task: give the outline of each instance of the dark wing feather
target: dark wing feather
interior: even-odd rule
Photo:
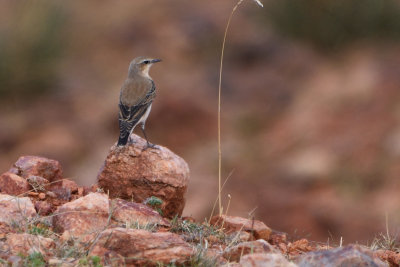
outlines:
[[[138,104],[132,106],[124,105],[120,100],[119,106],[120,110],[119,115],[119,124],[120,134],[118,142],[118,146],[126,145],[130,134],[132,130],[136,125],[145,113],[151,104],[155,96],[155,87],[152,81],[152,87],[142,100],[138,101]]]

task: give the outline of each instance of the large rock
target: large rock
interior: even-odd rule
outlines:
[[[56,247],[55,242],[51,239],[36,235],[33,235],[25,233],[19,234],[11,234],[7,235],[7,239],[3,245],[2,252],[9,256],[14,256],[20,254],[27,256],[35,252],[40,252],[43,256],[48,257],[52,255],[52,250]]]
[[[31,200],[27,197],[23,197],[21,198],[4,194],[0,194],[0,221],[9,225],[15,224],[22,225],[31,219],[37,216],[34,206]]]
[[[173,153],[168,149],[164,147],[150,148],[146,149],[146,141],[138,136],[131,135],[134,143],[128,145],[124,147],[112,147],[98,176],[98,185],[113,198],[120,198],[137,202],[142,202],[151,196],[155,196],[163,200],[161,207],[164,216],[171,218],[177,214],[181,215],[184,207],[185,201],[184,195],[187,189],[189,174],[189,169],[187,163],[181,158]]]
[[[253,234],[255,239],[260,239],[269,240],[272,230],[262,222],[257,220],[252,219],[248,219],[240,217],[224,215],[217,215],[212,217],[210,221],[211,224],[220,227],[224,228],[225,231],[229,233],[237,231],[244,231]]]
[[[51,182],[59,180],[62,178],[62,169],[60,163],[57,161],[42,157],[36,156],[22,156],[15,162],[13,166],[9,171],[22,177],[26,179],[31,175],[43,177],[44,178]]]
[[[57,208],[55,212],[56,215],[53,219],[53,226],[56,231],[63,233],[63,238],[67,239],[71,237],[78,237],[84,242],[89,240],[97,233],[105,229],[108,223],[109,211],[109,201],[106,194],[96,193],[91,193],[86,196],[65,204]]]
[[[239,261],[242,256],[245,255],[252,253],[264,253],[279,252],[275,248],[266,241],[262,239],[259,239],[259,240],[240,243],[232,247],[228,247],[224,252],[223,254],[224,258],[230,261]]]
[[[139,203],[130,202],[125,200],[119,199],[115,199],[111,201],[112,219],[118,222],[127,223],[136,223],[140,225],[156,224],[162,226],[170,226],[170,223],[165,219],[161,217],[159,213],[154,210],[146,205]]]
[[[388,267],[388,265],[380,260],[370,249],[363,247],[359,245],[350,245],[346,246],[328,250],[324,250],[309,252],[298,257],[296,261],[300,267],[317,267],[321,266],[330,267],[340,266],[347,267],[355,266],[376,267]]]
[[[154,233],[144,230],[120,228],[112,228],[104,231],[100,234],[99,238],[89,253],[89,255],[101,257],[104,263],[124,266],[162,266],[173,262],[179,265],[186,263],[194,253],[194,249],[179,236],[179,235],[167,232]]]
[[[30,190],[29,183],[23,178],[15,174],[10,172],[6,172],[0,176],[0,192],[5,194],[14,195],[20,195],[24,193],[26,193]]]
[[[242,257],[241,256],[240,264],[237,266],[244,267],[267,267],[265,266],[272,267],[296,267],[297,265],[293,263],[288,261],[282,254],[278,253],[270,253],[266,254],[262,253],[255,253],[253,254],[249,254]],[[319,267],[324,266],[323,264]]]

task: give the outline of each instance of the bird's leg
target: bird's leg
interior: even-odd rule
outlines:
[[[157,148],[157,146],[156,145],[149,142],[147,136],[145,132],[145,125],[143,122],[141,125],[141,129],[146,140],[147,144],[145,148],[145,149],[150,148]]]
[[[132,144],[136,143],[132,137],[131,136],[130,134],[128,138],[128,143]]]

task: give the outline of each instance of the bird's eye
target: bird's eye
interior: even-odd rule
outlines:
[[[151,62],[148,60],[143,61],[144,64],[149,64]]]

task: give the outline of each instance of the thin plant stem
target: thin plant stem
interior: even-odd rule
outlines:
[[[229,27],[233,16],[238,7],[244,0],[239,0],[233,8],[230,14],[225,30],[224,35],[221,52],[220,63],[219,74],[218,97],[218,199],[219,211],[219,215],[222,215],[222,204],[221,193],[222,189],[221,178],[222,161],[221,138],[221,90],[222,76],[223,62],[225,47],[226,40]]]
[[[214,203],[209,219],[208,223],[210,223],[211,219],[214,214],[214,213],[218,199],[218,197],[217,197],[214,202]],[[222,190],[229,179],[232,175],[234,170],[232,170],[227,177],[222,185],[221,190],[222,192]]]
[[[221,137],[221,88],[222,80],[223,60],[224,56],[225,46],[227,35],[232,18],[235,12],[240,5],[245,0],[239,0],[233,8],[228,19],[225,30],[224,35],[221,52],[220,61],[219,75],[218,92],[218,199],[219,211],[219,215],[222,215],[223,210],[221,194],[222,190],[221,179],[222,160]],[[252,0],[262,7],[264,7],[260,0]]]

